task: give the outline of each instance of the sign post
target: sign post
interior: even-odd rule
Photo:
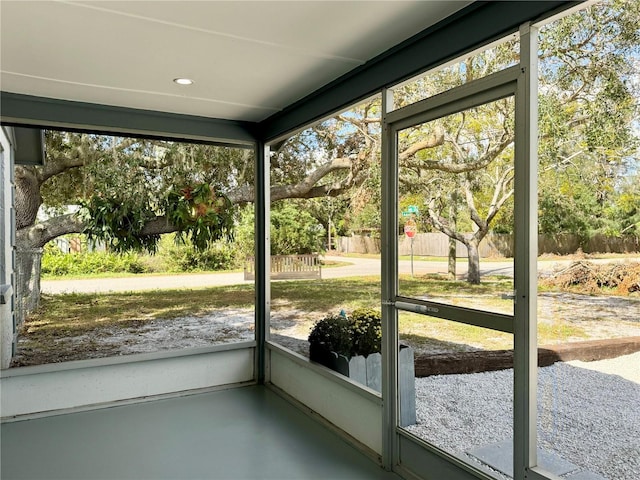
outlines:
[[[414,271],[413,248],[413,243],[415,235],[417,231],[417,226],[413,216],[416,212],[409,212],[412,216],[405,222],[404,231],[405,235],[410,238],[411,258],[411,276],[414,277]]]

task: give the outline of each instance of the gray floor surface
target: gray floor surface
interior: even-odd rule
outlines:
[[[252,386],[190,396],[4,424],[0,425],[1,475],[2,480],[23,479],[38,480],[69,479],[97,480],[214,479],[237,480],[244,479],[385,480],[400,479],[395,475],[385,471],[338,436],[265,387]]]

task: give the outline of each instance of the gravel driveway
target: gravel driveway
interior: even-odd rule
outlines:
[[[571,479],[571,475],[597,474],[590,479],[637,480],[640,475],[640,352],[613,359],[587,363],[581,362],[558,363],[538,370],[538,446],[545,456],[551,455],[573,465],[563,478]],[[473,454],[506,441],[509,449],[513,435],[513,369],[475,374],[434,376],[416,379],[417,424],[406,428],[413,434],[447,451],[461,456],[471,463],[483,465]],[[509,478],[506,474],[498,478]]]

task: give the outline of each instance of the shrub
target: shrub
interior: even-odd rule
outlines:
[[[54,248],[45,248],[42,259],[42,265],[41,270],[43,274],[48,274],[53,276],[76,275],[87,275],[99,273],[142,273],[147,271],[143,261],[139,255],[133,252],[118,254],[119,253],[96,252],[64,253]]]
[[[372,353],[377,353],[381,351],[381,341],[382,337],[381,318],[380,312],[372,309],[358,309],[353,311],[349,319],[353,337],[352,352],[353,356],[359,355],[366,356]]]
[[[351,353],[353,341],[352,340],[352,331],[349,320],[344,315],[329,315],[315,323],[309,336],[309,343],[326,351],[332,351],[345,356],[349,357]]]
[[[325,243],[325,233],[324,229],[314,217],[307,211],[300,208],[295,205],[287,203],[279,206],[271,211],[271,226],[270,230],[271,244],[271,253],[274,255],[305,254],[316,253],[324,251]]]
[[[232,244],[223,241],[219,241],[212,244],[204,250],[199,250],[193,247],[188,240],[184,243],[166,242],[161,242],[159,251],[171,271],[205,271],[228,270],[237,267],[237,251]]]
[[[367,356],[381,351],[381,342],[382,334],[380,313],[371,309],[357,309],[349,317],[343,314],[327,316],[315,323],[308,339],[309,343],[315,348],[319,347],[325,350],[332,351],[349,358],[358,355]]]
[[[326,236],[324,227],[307,211],[289,203],[279,203],[278,205],[274,205],[270,213],[270,221],[271,255],[280,255],[319,253],[325,250],[325,242]],[[235,238],[243,255],[248,256],[254,256],[255,252],[254,232],[254,215],[251,209],[245,208],[242,212],[240,222],[236,229]]]

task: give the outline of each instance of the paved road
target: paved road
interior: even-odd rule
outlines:
[[[133,291],[178,288],[192,288],[241,284],[245,283],[249,284],[253,281],[245,281],[242,271],[235,273],[209,273],[132,277],[70,280],[43,280],[41,284],[42,292],[47,293],[59,293],[82,292],[80,293]],[[322,277],[327,279],[360,276],[373,276],[380,275],[381,269],[380,260],[372,258],[340,257],[325,256],[326,261],[349,262],[347,265],[322,269]],[[437,273],[447,273],[447,261],[438,262],[414,261],[414,274]],[[509,274],[512,270],[512,264],[505,262],[491,262],[481,269],[481,274],[496,273]],[[400,273],[411,273],[411,262],[402,260],[400,264]],[[466,261],[458,263],[458,274],[466,274]]]
[[[42,280],[41,287],[43,293],[64,293],[77,292],[81,293],[134,291],[179,288],[193,288],[254,283],[250,281],[245,281],[242,272],[235,273],[218,273],[184,274],[168,276],[150,276],[96,279],[68,280]],[[380,260],[371,258],[325,256],[327,261],[349,262],[349,265],[322,269],[322,277],[327,279],[360,276],[380,275]],[[513,261],[495,262],[481,262],[481,275],[502,275],[513,276]],[[448,273],[447,261],[416,261],[414,263],[414,274],[419,275],[430,273]],[[539,261],[539,270],[550,270],[560,265],[569,264],[572,260],[561,260],[559,261]],[[411,270],[411,260],[400,260],[399,265],[400,273],[410,274]],[[457,263],[457,275],[465,275],[467,271],[467,259],[459,259]],[[612,260],[596,260],[596,262],[607,262]]]

